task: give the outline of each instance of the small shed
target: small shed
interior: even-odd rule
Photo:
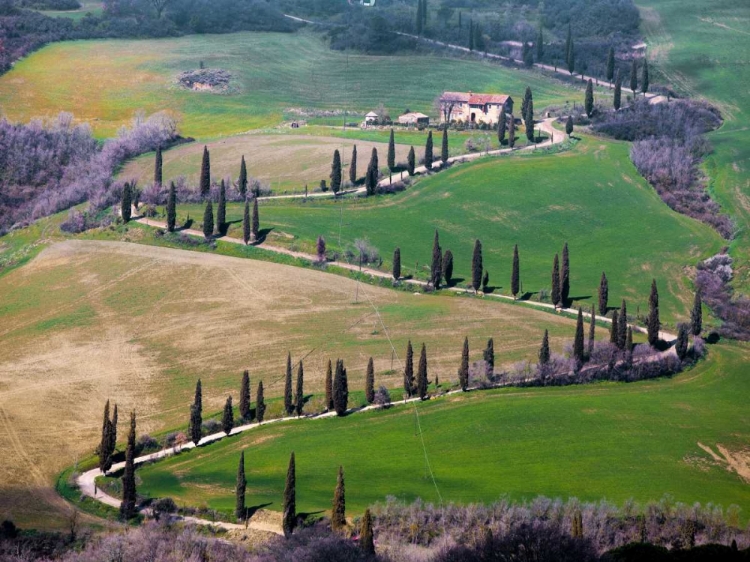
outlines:
[[[365,123],[367,124],[371,124],[377,122],[379,118],[378,114],[372,111],[368,113],[367,113],[365,117]]]
[[[406,125],[429,125],[429,116],[422,113],[416,112],[411,112],[400,115],[398,119],[399,124]]]

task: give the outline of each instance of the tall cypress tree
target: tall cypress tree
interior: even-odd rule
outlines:
[[[568,69],[571,75],[575,72],[575,44],[571,42],[570,50],[567,57],[567,61]]]
[[[458,372],[459,384],[462,390],[462,391],[466,391],[468,387],[469,379],[469,346],[468,337],[465,337],[463,345],[461,363]]]
[[[325,393],[326,409],[329,411],[333,411],[334,407],[333,396],[333,374],[332,363],[329,358],[326,374],[325,381]]]
[[[677,355],[680,360],[684,360],[687,355],[689,340],[688,342],[689,334],[689,329],[688,325],[684,323],[680,323],[678,327],[678,337],[675,346],[675,350]]]
[[[421,350],[417,376],[417,391],[420,399],[424,400],[427,396],[428,380],[426,347],[424,343]]]
[[[349,167],[349,179],[352,184],[356,184],[357,180],[357,147],[358,146],[354,145],[352,151],[351,159]]]
[[[449,156],[449,145],[448,132],[448,128],[447,124],[443,131],[442,139],[441,154],[441,159],[444,167],[447,164]]]
[[[418,3],[416,15],[416,34],[421,35],[423,31],[423,11],[422,13],[423,7],[422,0],[418,0]]]
[[[123,187],[121,202],[121,217],[124,223],[126,223],[130,221],[132,214],[132,188],[130,183],[126,182]]]
[[[633,344],[632,327],[628,326],[627,330],[626,347],[626,352],[631,353],[633,349]]]
[[[694,299],[693,307],[691,311],[691,331],[694,336],[700,335],[702,328],[702,298],[700,292],[696,291]]]
[[[251,236],[250,210],[249,200],[246,199],[245,201],[243,213],[243,240],[246,245],[250,242]]]
[[[615,83],[613,103],[614,110],[618,112],[621,107],[622,83],[622,79],[620,75],[619,71],[618,71]]]
[[[387,164],[390,171],[394,170],[396,166],[395,157],[395,140],[394,131],[391,127],[388,146],[387,159]]]
[[[244,155],[242,155],[241,159],[241,163],[239,176],[238,181],[238,186],[239,192],[242,198],[246,198],[247,194],[248,179],[246,163]]]
[[[584,108],[587,115],[589,118],[593,114],[594,106],[593,83],[591,79],[589,79],[586,86]]]
[[[401,276],[401,263],[400,248],[397,247],[394,251],[393,258],[393,264],[392,275],[395,280],[399,280]]]
[[[638,70],[638,64],[636,59],[633,59],[631,67],[630,80],[630,89],[632,90],[633,94],[637,96],[638,80],[637,74]]]
[[[641,90],[644,95],[648,92],[649,88],[649,74],[648,59],[644,57],[644,62],[642,70],[641,85]]]
[[[341,188],[342,180],[342,166],[340,153],[337,148],[334,152],[331,171],[330,177],[331,181],[331,189],[335,196],[337,195]]]
[[[348,389],[347,372],[343,360],[338,359],[334,376],[333,385],[333,394],[334,408],[338,416],[344,416],[348,408]]]
[[[651,291],[649,299],[649,314],[647,320],[648,343],[652,346],[656,346],[659,340],[660,319],[659,316],[659,300],[657,287],[655,279],[652,282]]]
[[[193,404],[191,405],[189,429],[190,437],[194,444],[198,444],[202,435],[202,392],[201,379],[197,380]]]
[[[117,436],[118,414],[118,407],[116,403],[114,406],[112,418],[109,429],[109,447],[110,459],[112,458],[116,449]]]
[[[209,196],[211,184],[210,161],[209,150],[208,152],[207,146],[204,146],[200,176],[200,191],[201,197],[205,198]]]
[[[290,457],[286,479],[283,500],[283,506],[282,527],[285,537],[290,537],[297,525],[296,502],[296,475],[295,456],[293,451]]]
[[[287,415],[291,415],[294,412],[292,383],[292,370],[291,355],[289,351],[287,359],[285,376],[284,399],[284,409]]]
[[[475,40],[474,29],[473,20],[470,20],[469,34],[468,41],[468,47],[470,51],[474,51],[474,38]]]
[[[545,330],[541,346],[539,352],[539,362],[540,368],[548,364],[551,356],[550,351],[548,330]]]
[[[99,447],[99,467],[102,472],[105,473],[111,468],[112,464],[111,436],[112,430],[112,424],[110,418],[110,402],[108,399],[105,405],[104,412],[101,435],[101,439]]]
[[[217,212],[216,229],[217,234],[224,235],[226,231],[226,187],[225,182],[222,178],[220,185],[220,189]]]
[[[564,50],[565,61],[566,65],[571,73],[572,73],[569,62],[570,60],[570,54],[572,50],[572,30],[569,22]]]
[[[500,112],[497,132],[499,145],[502,146],[505,139],[506,130],[507,126],[506,119],[507,121],[506,115],[504,107]]]
[[[610,330],[610,343],[616,346],[619,340],[619,327],[620,327],[618,310],[614,310],[613,312],[611,325]]]
[[[254,196],[253,203],[253,207],[251,227],[251,237],[254,242],[259,242],[259,221],[258,198]]]
[[[512,264],[511,285],[511,293],[515,300],[520,292],[520,263],[517,243],[514,248]]]
[[[163,182],[163,162],[162,151],[161,146],[157,146],[155,157],[154,180],[154,184],[157,186],[161,186]]]
[[[508,129],[508,145],[510,148],[514,148],[515,142],[515,134],[516,130],[515,125],[515,119],[512,113],[509,118]]]
[[[295,411],[297,416],[301,416],[303,411],[304,402],[303,379],[304,378],[303,365],[302,361],[300,361],[298,367],[296,386]]]
[[[375,556],[375,551],[372,516],[369,508],[367,508],[361,522],[359,546],[368,555]]]
[[[235,516],[238,520],[243,520],[246,515],[246,509],[245,500],[247,483],[246,479],[244,459],[244,452],[242,450],[238,466],[235,493],[236,497]]]
[[[551,292],[551,296],[552,302],[556,307],[561,305],[560,271],[559,270],[559,259],[558,254],[555,254],[553,265],[551,281],[552,285]]]
[[[570,263],[568,245],[566,241],[562,253],[562,264],[560,286],[560,297],[562,306],[566,308],[569,304],[570,284]]]
[[[573,354],[574,358],[579,365],[584,361],[584,326],[582,310],[579,306],[573,350]]]
[[[614,49],[611,45],[608,52],[606,67],[606,75],[607,79],[610,83],[610,86],[613,81],[614,76],[615,72],[615,56]]]
[[[234,427],[233,405],[231,396],[228,396],[224,407],[222,418],[222,429],[227,435],[231,432]]]
[[[591,309],[588,339],[588,356],[591,357],[593,353],[595,344],[596,316],[595,307],[592,305]]]
[[[120,507],[120,512],[123,519],[128,520],[136,516],[136,510],[137,494],[135,476],[135,462],[136,420],[135,412],[131,412],[130,431],[128,435],[126,452],[125,467],[122,479],[122,494],[123,498]]]
[[[204,236],[207,240],[211,238],[213,234],[214,229],[214,225],[213,208],[212,203],[209,198],[206,203],[203,220],[203,232]]]
[[[537,38],[535,48],[536,46],[536,56],[537,62],[541,62],[544,54],[544,46],[543,27],[540,22]]]
[[[413,359],[413,349],[411,341],[409,339],[407,346],[404,375],[404,390],[407,396],[411,397],[415,389],[415,385]]]
[[[573,120],[571,115],[570,114],[567,118],[565,127],[565,131],[568,136],[569,140],[571,136],[574,129],[574,125]]]
[[[626,301],[623,299],[622,301],[618,319],[618,338],[617,345],[620,350],[625,350],[626,346],[626,341],[628,328],[627,321],[627,310]]]
[[[602,272],[598,294],[598,306],[599,314],[603,316],[607,314],[608,308],[608,281],[605,272]]]
[[[481,285],[483,269],[482,246],[481,241],[477,239],[475,243],[472,260],[472,286],[476,293]]]
[[[365,179],[366,192],[368,196],[375,194],[377,187],[379,175],[379,165],[377,149],[373,148]]]
[[[407,171],[410,177],[415,175],[416,158],[414,148],[412,145],[408,154],[407,161]]]
[[[257,388],[256,397],[256,404],[255,417],[257,418],[259,425],[263,421],[266,408],[264,397],[264,392],[263,385],[262,381],[260,381]]]
[[[446,286],[450,287],[452,284],[452,278],[454,266],[453,260],[453,256],[452,252],[448,248],[445,252],[442,259],[442,276]]]
[[[171,182],[168,194],[166,210],[167,218],[167,228],[168,232],[174,232],[176,225],[176,187],[174,183],[175,182]]]
[[[432,255],[431,272],[431,277],[430,281],[435,290],[440,288],[442,273],[442,251],[439,242],[439,235],[436,228],[434,238]]]
[[[345,487],[343,466],[340,466],[338,471],[336,487],[334,493],[332,505],[331,524],[331,529],[335,532],[341,532],[346,530],[345,497]]]
[[[432,170],[433,160],[433,142],[432,131],[429,131],[426,142],[424,156],[424,163],[426,168],[428,172]]]
[[[531,88],[527,86],[525,91],[523,101],[522,99],[521,113],[525,120],[528,111],[529,104],[533,101],[533,94]]]
[[[490,372],[494,371],[495,358],[494,349],[494,338],[489,338],[485,349],[483,353],[483,359],[489,368]]]
[[[526,135],[529,142],[534,142],[535,137],[534,124],[534,117],[533,100],[529,100],[529,102],[526,113],[524,117]]]
[[[372,404],[375,398],[374,381],[374,364],[373,359],[374,358],[370,357],[368,363],[366,373],[365,396],[368,404]]]
[[[249,371],[245,370],[242,376],[240,393],[239,398],[239,413],[242,420],[248,421],[252,420],[250,404],[251,404],[250,387]]]

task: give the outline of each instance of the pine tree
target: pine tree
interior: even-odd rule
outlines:
[[[569,115],[566,122],[565,131],[569,138],[571,137],[572,133],[574,130],[574,125],[573,121],[572,116]]]
[[[301,416],[303,411],[304,403],[303,378],[304,379],[303,363],[300,360],[298,367],[297,377],[296,384],[295,407],[295,412],[297,416]]]
[[[213,234],[214,229],[214,225],[213,208],[212,203],[209,198],[206,203],[203,220],[203,232],[204,236],[207,240],[211,238]]]
[[[161,145],[156,148],[155,160],[154,179],[154,184],[157,186],[162,186],[163,182],[163,161]]]
[[[415,386],[413,359],[413,348],[410,340],[408,340],[404,373],[404,390],[408,398],[412,396]]]
[[[617,310],[613,311],[611,326],[610,329],[610,343],[616,346],[619,339],[619,314]]]
[[[441,158],[443,166],[447,164],[449,157],[449,146],[448,131],[448,127],[446,123],[446,127],[443,130],[442,139],[441,154]]]
[[[468,337],[465,337],[463,345],[461,363],[458,372],[459,384],[462,391],[466,391],[468,389],[469,377],[469,346]]]
[[[689,325],[685,323],[680,323],[678,327],[678,337],[675,346],[675,350],[679,359],[684,360],[687,355],[688,351]]]
[[[424,400],[427,395],[428,381],[426,348],[424,343],[422,346],[417,375],[417,391],[420,399]]]
[[[414,148],[412,145],[408,154],[407,161],[407,171],[409,176],[414,176],[415,173],[416,159]]]
[[[338,416],[344,416],[348,408],[348,389],[347,372],[343,360],[339,359],[337,361],[333,382],[333,396],[334,408]]]
[[[166,210],[167,218],[167,228],[168,232],[174,232],[176,225],[176,187],[174,183],[175,182],[171,182],[168,194]]]
[[[296,478],[295,455],[292,451],[290,458],[286,479],[283,500],[283,510],[282,527],[285,537],[290,537],[297,525],[296,502]]]
[[[501,147],[504,141],[507,127],[507,122],[506,114],[504,109],[505,108],[501,109],[498,123],[498,127],[497,131],[499,144]]]
[[[329,358],[326,374],[325,381],[325,393],[326,409],[329,411],[333,411],[334,407],[333,398],[333,374],[332,363]]]
[[[424,164],[428,172],[432,170],[433,160],[433,144],[432,131],[429,131],[426,142],[424,156]]]
[[[387,164],[390,171],[394,170],[396,166],[396,162],[395,160],[396,156],[395,147],[395,140],[394,131],[395,130],[391,129],[389,139],[387,157]]]
[[[244,155],[242,155],[241,159],[241,163],[239,176],[238,181],[238,186],[239,192],[243,199],[246,198],[247,194],[248,179],[246,163]]]
[[[291,354],[288,353],[285,376],[284,399],[284,410],[288,416],[294,412],[292,383],[292,371]]]
[[[618,332],[617,347],[621,350],[626,350],[626,343],[628,327],[627,320],[627,308],[625,300],[623,298],[618,318]]]
[[[482,248],[481,241],[477,239],[475,243],[472,260],[472,286],[476,293],[480,287],[483,270]]]
[[[431,269],[431,284],[436,291],[440,288],[442,273],[442,251],[439,242],[439,235],[437,229],[435,233],[433,245]]]
[[[540,22],[536,43],[536,58],[537,62],[541,62],[544,54],[544,45],[543,28]]]
[[[200,191],[201,197],[205,198],[209,196],[211,184],[210,163],[210,158],[207,146],[204,146],[200,176]]]
[[[340,153],[337,148],[334,152],[331,171],[330,177],[331,181],[331,189],[335,196],[340,191],[342,182],[342,165],[341,160]]]
[[[508,125],[508,145],[510,148],[514,148],[515,142],[515,134],[516,130],[515,125],[515,117],[511,113]]]
[[[251,239],[255,242],[259,242],[259,221],[258,198],[254,196],[253,203],[253,208],[251,226]]]
[[[651,291],[649,299],[649,314],[647,320],[648,343],[652,346],[656,346],[659,340],[660,319],[659,316],[659,300],[657,287],[655,279],[652,282]]]
[[[574,343],[573,352],[574,358],[579,365],[584,361],[584,326],[582,310],[579,306],[577,321]]]
[[[357,147],[358,146],[354,145],[352,151],[351,159],[349,167],[349,179],[352,185],[356,184],[357,180]]]
[[[598,310],[600,315],[605,316],[608,310],[608,281],[605,272],[602,272],[598,294]]]
[[[361,522],[359,546],[365,553],[367,555],[374,556],[375,552],[372,516],[369,508],[367,508]]]
[[[588,339],[588,350],[587,350],[589,358],[591,357],[594,351],[595,341],[596,319],[596,312],[594,307],[592,304],[590,315],[590,319]]]
[[[494,371],[495,360],[494,347],[494,338],[489,338],[485,349],[483,352],[483,359],[487,365],[490,372]]]
[[[637,94],[638,80],[637,76],[638,68],[638,64],[636,59],[633,59],[631,67],[630,82],[630,88],[635,96]]]
[[[137,494],[135,476],[135,452],[136,430],[136,416],[134,411],[131,415],[130,430],[127,441],[125,465],[124,473],[122,479],[122,502],[120,506],[120,512],[123,519],[128,520],[136,516],[136,510]]]
[[[245,500],[247,483],[245,474],[244,455],[244,451],[242,450],[239,462],[237,475],[235,493],[236,497],[235,516],[238,520],[243,520],[246,515],[246,509]]]
[[[221,235],[225,235],[226,221],[226,187],[225,182],[222,178],[220,185],[219,199],[217,211],[216,230],[217,234]]]
[[[454,266],[453,261],[453,256],[452,252],[448,248],[445,252],[442,259],[442,276],[446,286],[450,287],[452,283],[452,279]]]
[[[375,194],[377,188],[379,173],[379,167],[377,149],[373,147],[372,151],[371,158],[367,171],[365,180],[367,196]]]
[[[336,488],[335,489],[332,505],[331,520],[331,527],[332,531],[340,533],[346,530],[345,497],[345,487],[343,466],[340,466],[338,471]]]
[[[228,396],[224,408],[222,418],[222,429],[227,435],[231,432],[234,427],[234,421],[232,400],[231,396]]]
[[[121,216],[124,223],[126,223],[130,221],[132,214],[132,189],[131,184],[126,182],[123,187],[121,203]]]
[[[590,118],[593,113],[594,107],[593,84],[592,80],[589,79],[586,86],[584,107],[587,115]]]
[[[368,363],[366,373],[365,396],[368,404],[372,404],[375,398],[374,381],[374,364],[373,359],[374,358],[370,357]]]
[[[201,380],[199,379],[196,385],[194,400],[193,404],[191,405],[190,416],[189,431],[191,439],[196,446],[199,442],[202,435],[202,391]]]
[[[401,277],[401,263],[400,248],[397,247],[394,251],[393,258],[393,262],[392,275],[394,280],[398,281]]]
[[[550,355],[549,337],[548,330],[545,330],[541,346],[539,352],[539,365],[543,367],[549,363],[551,354]]]
[[[251,404],[250,387],[249,371],[245,370],[242,376],[239,403],[239,413],[242,420],[248,421],[252,420],[250,404]]]
[[[561,305],[566,308],[569,304],[570,282],[570,263],[568,246],[567,242],[565,242],[562,253],[561,279],[560,280],[560,291]]]
[[[693,307],[691,311],[691,331],[694,336],[700,335],[702,328],[702,300],[701,295],[698,290],[695,294],[694,300]]]
[[[250,210],[250,205],[249,200],[245,200],[243,215],[243,240],[246,245],[250,242],[251,238],[251,233]]]
[[[266,408],[264,397],[264,393],[263,384],[260,380],[257,390],[256,395],[256,404],[255,417],[257,418],[259,425],[263,421]]]
[[[552,284],[551,294],[552,302],[556,307],[561,305],[561,291],[560,282],[559,259],[558,254],[555,254],[553,265],[551,282]]]
[[[613,103],[614,110],[618,112],[621,107],[622,87],[622,79],[620,75],[619,71],[618,71],[615,83]]]
[[[520,292],[520,263],[517,243],[514,248],[512,264],[511,285],[511,293],[515,300]]]
[[[615,56],[614,49],[611,45],[608,52],[606,67],[606,74],[607,80],[612,84],[615,72]]]
[[[644,57],[644,62],[642,70],[641,85],[641,90],[644,95],[648,92],[649,88],[649,74],[648,59]]]

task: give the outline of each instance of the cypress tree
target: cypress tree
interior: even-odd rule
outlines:
[[[210,163],[210,158],[207,146],[204,146],[200,176],[200,191],[201,197],[205,198],[209,196],[211,184]]]
[[[602,272],[598,294],[598,309],[600,315],[605,316],[608,310],[608,281],[605,272]]]
[[[574,43],[571,43],[570,50],[568,54],[567,62],[569,71],[571,75],[575,72],[575,47]]]
[[[570,60],[570,55],[572,48],[572,32],[570,23],[569,23],[564,50],[565,61],[566,65],[571,73],[572,73],[569,62]]]
[[[292,373],[291,354],[288,353],[285,376],[284,399],[284,409],[287,415],[291,415],[294,412],[292,382]]]
[[[701,295],[698,290],[695,294],[694,300],[693,307],[691,311],[691,331],[694,336],[700,335],[702,328],[702,299]]]
[[[112,418],[109,429],[109,435],[110,439],[109,444],[109,448],[110,458],[112,458],[116,448],[117,436],[118,414],[118,407],[116,403],[114,406]]]
[[[623,299],[622,301],[618,319],[618,338],[617,345],[619,349],[624,350],[626,349],[626,343],[628,327],[627,320],[627,309],[625,300]]]
[[[462,29],[462,12],[459,11],[458,18],[458,25],[459,29]]]
[[[136,420],[135,412],[131,412],[130,430],[127,441],[125,467],[122,479],[122,492],[123,498],[120,507],[120,512],[123,519],[128,520],[136,516],[136,510],[137,494],[135,476],[135,462]]]
[[[585,101],[584,105],[585,111],[589,118],[593,113],[594,107],[593,84],[592,80],[589,79],[586,86],[585,95]]]
[[[655,279],[652,282],[651,291],[649,299],[649,314],[647,320],[648,343],[652,346],[656,346],[659,340],[660,319],[659,316],[659,300],[657,287]]]
[[[378,182],[379,172],[379,167],[377,149],[373,147],[372,151],[371,158],[367,171],[365,181],[367,195],[374,195],[376,191]]]
[[[410,176],[414,176],[415,172],[416,159],[415,154],[414,148],[412,145],[408,154],[407,161],[407,171]]]
[[[399,280],[401,276],[401,263],[400,248],[397,247],[394,251],[393,258],[393,264],[392,275],[395,280]]]
[[[539,363],[540,367],[546,366],[549,363],[551,354],[550,355],[549,337],[548,330],[545,330],[541,346],[539,352]]]
[[[626,352],[631,353],[633,349],[633,344],[632,327],[628,326],[627,332],[626,343]]]
[[[417,377],[417,391],[420,399],[424,400],[427,395],[428,380],[426,346],[423,343],[420,355]]]
[[[494,371],[495,358],[494,349],[494,338],[489,338],[485,349],[483,353],[483,359],[487,364],[489,368],[490,372]]]
[[[248,421],[252,419],[250,404],[251,404],[250,387],[249,371],[245,370],[242,376],[240,393],[239,404],[239,413],[242,420]]]
[[[290,537],[294,530],[297,524],[296,505],[296,477],[295,456],[293,451],[290,457],[286,479],[283,500],[283,512],[282,527],[285,537]]]
[[[234,426],[234,421],[232,400],[231,396],[228,396],[224,408],[222,418],[222,430],[228,435],[232,430]]]
[[[395,130],[391,129],[389,139],[387,157],[387,164],[390,171],[394,170],[396,166],[395,157],[395,140],[394,131]]]
[[[331,171],[330,177],[331,181],[331,189],[335,196],[340,191],[342,182],[342,165],[341,160],[340,153],[337,148],[334,152]]]
[[[404,389],[407,396],[411,398],[415,387],[413,360],[413,348],[410,340],[408,340],[404,373]]]
[[[163,180],[163,164],[162,151],[161,146],[158,146],[156,150],[155,159],[154,180],[154,184],[159,187],[162,186]]]
[[[469,379],[469,346],[468,337],[465,337],[463,345],[461,362],[460,367],[458,373],[459,383],[462,391],[466,391],[468,387]]]
[[[613,80],[615,72],[615,56],[614,49],[611,45],[608,52],[606,68],[606,75],[607,79],[611,84]]]
[[[610,344],[617,345],[619,338],[619,325],[620,327],[619,319],[619,315],[617,310],[613,311],[611,326],[610,329]]]
[[[219,199],[217,211],[216,230],[217,234],[221,235],[225,235],[226,223],[226,187],[225,182],[222,178],[220,185]]]
[[[681,322],[678,327],[678,337],[675,346],[675,348],[677,355],[680,360],[684,360],[687,355],[688,349],[689,328],[687,324]]]
[[[577,321],[574,343],[573,352],[574,358],[579,365],[584,361],[584,326],[582,310],[579,306]]]
[[[168,232],[174,232],[176,225],[176,187],[174,183],[175,182],[171,182],[168,194],[167,204],[166,208],[167,220],[167,228]]]
[[[637,74],[638,70],[638,64],[636,59],[633,59],[631,67],[630,80],[630,88],[635,96],[637,94],[638,80]]]
[[[422,0],[418,0],[418,3],[416,15],[416,34],[421,35],[423,31],[423,9]]]
[[[357,147],[358,146],[354,145],[352,151],[351,159],[349,167],[349,179],[352,184],[356,184],[357,180]]]
[[[498,124],[498,129],[497,131],[499,144],[501,147],[505,139],[506,130],[507,126],[506,119],[506,114],[504,108],[503,108],[500,113]]]
[[[474,31],[475,35],[474,40],[474,45],[477,50],[486,52],[486,47],[483,33],[482,32],[480,24],[479,23],[474,26]]]
[[[559,270],[559,259],[558,254],[555,254],[554,260],[553,262],[552,277],[551,281],[552,285],[551,294],[552,301],[555,306],[556,307],[561,305],[560,271]]]
[[[442,139],[441,154],[441,158],[443,165],[447,164],[449,157],[449,145],[448,132],[448,128],[447,124],[443,131]]]
[[[515,142],[515,119],[512,113],[508,124],[508,144],[510,148],[514,148]]]
[[[243,214],[243,240],[246,245],[250,242],[251,236],[250,208],[249,200],[246,199],[245,202]]]
[[[613,108],[618,112],[621,107],[622,80],[618,70],[617,77],[615,83],[614,95],[613,102]]]
[[[521,113],[525,120],[528,111],[529,104],[533,101],[533,94],[531,88],[527,86],[525,91],[523,101],[522,99]]]
[[[196,446],[199,442],[202,435],[202,392],[201,379],[197,380],[195,392],[194,401],[191,407],[190,416],[189,431],[191,439]]]
[[[203,220],[203,230],[204,236],[207,240],[211,238],[213,234],[214,229],[213,208],[212,203],[209,198],[206,203]]]
[[[453,261],[453,254],[449,249],[445,251],[442,261],[442,276],[447,286],[450,287],[452,283],[452,278],[454,266]]]
[[[304,402],[303,381],[304,375],[303,368],[303,364],[300,360],[298,367],[296,386],[295,411],[297,416],[301,416],[303,411]]]
[[[246,479],[244,461],[244,452],[242,450],[238,466],[238,470],[236,480],[236,486],[235,490],[236,496],[235,517],[239,520],[244,520],[246,513],[245,499],[247,482]]]
[[[259,424],[263,421],[266,408],[264,397],[264,392],[263,385],[262,381],[260,381],[257,388],[256,397],[256,409],[255,414]]]
[[[566,122],[565,131],[569,138],[570,138],[574,129],[574,125],[573,121],[572,116],[569,115]]]
[[[372,404],[375,398],[374,381],[374,364],[373,359],[374,358],[370,357],[368,363],[366,373],[365,398],[368,404]]]
[[[541,62],[543,57],[544,51],[544,47],[543,28],[540,22],[536,43],[536,56],[537,62]]]
[[[468,43],[469,50],[472,51],[474,50],[474,31],[473,20],[470,20],[469,34]]]
[[[246,198],[248,181],[246,162],[243,154],[241,159],[240,174],[239,172],[238,186],[239,192],[242,198]]]
[[[334,408],[338,416],[344,416],[348,408],[348,389],[347,372],[343,360],[338,359],[334,376],[333,385],[333,394]]]
[[[429,131],[426,142],[424,156],[424,163],[426,168],[428,172],[432,170],[433,160],[433,144],[432,131]]]
[[[132,189],[131,184],[126,182],[123,187],[121,203],[121,216],[124,223],[126,223],[130,221],[132,214]]]
[[[526,135],[528,140],[531,142],[534,142],[534,119],[533,100],[529,100],[529,104],[524,118]]]
[[[436,228],[434,238],[432,255],[431,272],[431,283],[435,290],[440,288],[442,273],[442,251],[439,242],[439,235]]]
[[[325,393],[326,409],[331,412],[334,408],[333,395],[333,374],[332,363],[329,358],[326,374],[325,381]]]
[[[369,508],[367,508],[361,522],[360,535],[360,539],[359,543],[360,547],[367,555],[374,556],[375,552],[372,517]]]
[[[253,203],[253,207],[251,227],[251,237],[254,242],[258,242],[259,238],[259,221],[258,198],[254,196]]]
[[[647,58],[644,58],[644,62],[642,70],[641,86],[641,90],[644,95],[648,92],[649,86],[649,71],[648,62]]]
[[[588,356],[591,357],[593,353],[595,344],[596,315],[596,312],[593,304],[591,308],[590,319],[589,331],[588,338]]]
[[[472,260],[472,286],[476,294],[481,284],[481,280],[483,269],[482,248],[481,241],[477,239],[475,243]]]
[[[569,304],[570,282],[570,265],[568,245],[566,241],[564,245],[562,253],[562,264],[560,286],[560,293],[561,303],[563,307],[567,307]]]
[[[517,243],[514,248],[512,264],[511,285],[511,293],[515,300],[520,292],[520,263]]]
[[[342,532],[346,530],[345,499],[345,487],[343,466],[340,466],[338,471],[337,482],[332,503],[331,528],[333,532]]]
[[[101,439],[99,447],[99,467],[102,472],[105,473],[111,468],[112,464],[111,436],[112,430],[112,426],[110,418],[110,402],[108,399],[105,405],[104,412],[101,435]]]

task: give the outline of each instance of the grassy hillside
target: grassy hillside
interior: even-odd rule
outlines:
[[[9,118],[24,120],[66,111],[90,123],[99,136],[112,136],[121,125],[128,123],[138,109],[150,113],[169,108],[182,118],[182,133],[199,137],[221,136],[277,124],[287,108],[341,109],[362,115],[382,103],[396,115],[407,108],[432,113],[433,100],[445,89],[507,92],[520,101],[527,84],[533,88],[538,111],[550,103],[583,98],[580,90],[527,71],[503,68],[488,62],[411,55],[383,57],[349,54],[330,50],[319,36],[305,32],[296,34],[244,33],[225,35],[194,35],[178,39],[68,42],[50,45],[16,64],[12,71],[0,78],[0,107]],[[226,96],[188,91],[176,86],[176,77],[182,71],[196,69],[202,60],[208,68],[222,68],[233,72],[238,93]]]
[[[669,494],[677,501],[740,505],[745,521],[750,507],[750,485],[701,448],[702,443],[717,454],[717,443],[736,453],[746,447],[750,436],[750,415],[744,398],[750,390],[750,379],[743,374],[749,358],[748,348],[728,345],[712,348],[711,361],[672,379],[630,384],[599,384],[585,387],[490,391],[419,404],[420,423],[429,459],[443,500],[465,502],[492,501],[502,496],[527,500],[541,493],[554,497],[621,502],[631,498],[643,503]],[[289,453],[295,451],[297,467],[297,507],[305,513],[329,509],[339,463],[345,467],[348,513],[359,514],[366,505],[390,495],[409,501],[418,497],[436,503],[439,499],[427,470],[412,406],[342,418],[269,426],[139,469],[140,493],[173,497],[180,503],[209,506],[230,513],[234,507],[234,485],[239,452],[245,449],[249,506],[267,505],[279,511]]]

